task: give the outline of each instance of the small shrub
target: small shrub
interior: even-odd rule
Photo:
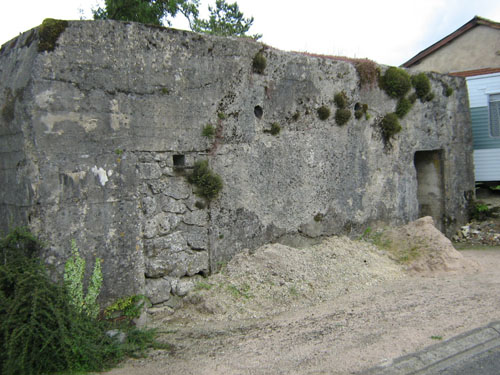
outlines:
[[[208,160],[200,160],[195,163],[192,174],[188,176],[188,182],[196,186],[195,194],[203,197],[209,200],[216,198],[219,193],[222,189],[223,185],[221,177],[210,170],[208,164]]]
[[[386,114],[380,123],[380,126],[382,133],[383,138],[386,143],[390,141],[394,136],[402,130],[402,128],[399,122],[398,117],[395,113]]]
[[[195,203],[195,207],[199,209],[203,209],[206,208],[206,204],[204,202],[200,201],[196,201]]]
[[[356,63],[355,65],[360,81],[360,86],[363,87],[367,86],[372,87],[375,85],[379,78],[380,74],[380,69],[374,61],[368,60],[363,60]]]
[[[317,112],[319,119],[323,121],[327,120],[330,116],[331,113],[329,108],[326,106],[322,106],[318,108]]]
[[[279,124],[275,122],[271,124],[271,128],[269,132],[270,132],[271,135],[275,136],[279,134],[281,130],[281,128]]]
[[[412,104],[410,100],[404,97],[400,98],[397,104],[396,110],[395,112],[398,117],[401,118],[405,117],[407,113],[411,110],[412,106]]]
[[[435,94],[432,92],[431,92],[427,94],[424,99],[426,102],[430,102],[431,101],[435,98]]]
[[[335,120],[337,124],[337,125],[341,126],[347,123],[349,120],[351,116],[351,112],[347,109],[337,109],[335,115]]]
[[[161,89],[161,93],[164,95],[168,95],[170,92],[168,88],[164,87]]]
[[[381,78],[380,81],[380,85],[385,92],[391,97],[395,98],[399,98],[404,97],[411,87],[411,79],[408,73],[404,70],[400,68],[394,67],[389,67]]]
[[[361,109],[357,109],[359,110],[355,110],[355,118],[359,120],[360,119],[363,117],[364,113]]]
[[[39,28],[39,41],[38,50],[39,52],[48,51],[53,51],[55,48],[57,40],[62,32],[67,28],[68,22],[63,20],[59,20],[47,18],[42,23]]]
[[[445,89],[445,93],[444,93],[446,97],[450,97],[453,93],[453,88],[452,88],[448,86],[446,86]]]
[[[324,219],[324,215],[321,213],[319,213],[314,216],[314,221],[316,222],[320,222]]]
[[[252,63],[253,70],[254,72],[259,74],[263,74],[267,64],[267,61],[265,57],[262,52],[258,52],[254,57]]]
[[[417,98],[417,97],[416,93],[411,93],[413,94],[409,95],[408,99],[411,104],[414,104],[416,102]]]
[[[215,135],[215,129],[213,125],[209,124],[206,124],[202,131],[202,136],[212,139]]]
[[[415,89],[416,94],[419,99],[424,100],[429,93],[431,89],[431,86],[430,81],[428,77],[425,73],[422,72],[412,76],[411,80],[412,84]]]
[[[227,118],[226,114],[223,112],[218,112],[218,114],[217,115],[220,120],[223,120]]]
[[[348,100],[346,95],[344,91],[337,93],[334,97],[334,101],[336,105],[339,109],[343,109],[347,107],[348,103]]]

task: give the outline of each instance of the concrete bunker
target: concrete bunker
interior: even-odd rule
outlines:
[[[180,285],[193,276],[213,271],[240,251],[291,238],[320,240],[323,236],[348,234],[357,236],[368,227],[405,224],[428,211],[449,237],[467,218],[467,205],[474,187],[471,131],[464,79],[427,73],[435,96],[431,101],[416,101],[405,118],[398,119],[401,129],[390,137],[391,149],[385,148],[380,120],[396,111],[398,102],[377,85],[376,73],[389,68],[371,63],[283,52],[245,38],[223,38],[139,24],[109,21],[70,21],[58,39],[54,51],[39,51],[30,31],[3,46],[0,56],[0,105],[10,116],[0,116],[0,231],[7,232],[10,225],[28,225],[49,247],[43,257],[60,271],[69,255],[72,238],[87,258],[100,257],[105,276],[101,302],[105,303],[126,295],[145,294],[156,304],[167,303],[184,292]],[[190,169],[203,159],[224,182],[218,197],[206,202],[181,170]],[[339,108],[334,96],[343,93],[348,120],[339,126],[334,115]],[[252,59],[258,53],[265,57],[266,68],[256,73]],[[212,138],[201,134],[208,123],[217,129]],[[333,115],[320,119],[316,111],[323,106]],[[442,95],[443,84],[454,89],[451,96]],[[279,134],[268,134],[273,124],[280,129]],[[374,79],[362,80],[369,67]]]
[[[417,151],[414,155],[414,164],[416,169],[417,181],[418,217],[430,216],[433,217],[435,225],[439,230],[444,231],[445,200],[444,183],[443,158],[443,150],[431,150],[429,151]]]

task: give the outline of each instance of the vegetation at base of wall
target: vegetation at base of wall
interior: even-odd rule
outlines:
[[[125,318],[129,322],[135,319],[139,318],[145,306],[148,301],[144,295],[131,295],[133,296],[123,297],[117,300],[112,304],[107,307],[104,311],[104,314],[106,318],[111,320]]]
[[[125,356],[143,355],[145,350],[151,347],[164,349],[168,347],[154,342],[155,331],[141,331],[129,326],[114,325],[106,321],[97,320],[88,314],[79,312],[74,306],[66,286],[61,283],[54,283],[50,278],[46,268],[38,256],[43,246],[26,228],[16,228],[0,240],[0,373],[6,375],[51,373],[55,372],[100,371],[110,368]],[[113,328],[118,329],[127,336],[121,343],[109,336],[108,331]]]
[[[399,122],[398,117],[395,113],[390,113],[385,115],[383,119],[381,120],[380,125],[381,130],[383,139],[386,144],[390,142],[390,140],[394,138],[394,136],[402,130],[402,128]]]
[[[264,74],[265,69],[267,65],[267,61],[263,53],[262,52],[258,52],[254,57],[252,63],[253,72],[260,74]]]
[[[79,314],[85,314],[93,318],[97,318],[99,311],[99,307],[97,300],[102,284],[101,259],[96,258],[94,267],[85,296],[83,287],[86,261],[80,255],[74,238],[71,242],[71,257],[66,261],[64,272],[64,283],[70,302]]]
[[[430,80],[426,74],[422,72],[412,76],[411,79],[412,84],[415,89],[415,92],[418,98],[422,101],[424,101],[427,96],[430,92],[431,88]]]
[[[213,125],[209,124],[206,124],[202,130],[202,136],[211,139],[215,136],[215,128]]]
[[[395,112],[398,117],[401,118],[405,117],[411,109],[413,105],[409,99],[405,97],[399,99],[396,107],[396,111]]]
[[[363,60],[356,63],[355,66],[357,72],[360,80],[360,87],[367,87],[365,86],[373,87],[378,82],[380,75],[380,69],[374,61],[368,60]]]
[[[334,95],[334,101],[337,107],[337,108],[342,109],[346,108],[348,104],[348,100],[347,96],[344,91],[343,91]]]
[[[389,67],[384,74],[380,79],[380,86],[390,97],[395,98],[402,98],[407,94],[411,87],[411,79],[409,74],[403,69],[395,67]]]
[[[490,207],[486,204],[480,201],[479,201],[472,205],[470,213],[470,218],[479,221],[483,221],[496,216],[500,210],[498,207]]]
[[[42,22],[39,28],[39,39],[38,50],[39,52],[48,51],[53,51],[55,48],[57,40],[62,32],[65,30],[68,25],[68,21],[63,20],[59,20],[48,18]]]
[[[317,111],[318,118],[323,121],[327,120],[330,116],[331,113],[329,108],[328,107],[323,105],[324,106],[319,107]]]
[[[347,123],[349,120],[351,116],[351,111],[347,109],[337,109],[335,115],[335,120],[337,125],[341,126]]]
[[[208,165],[208,160],[199,160],[194,165],[193,171],[188,177],[188,182],[196,186],[195,194],[196,194],[208,200],[211,200],[217,197],[223,186],[222,178],[211,170]]]

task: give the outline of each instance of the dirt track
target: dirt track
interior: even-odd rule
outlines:
[[[108,374],[116,375],[143,374],[305,374],[350,374],[424,347],[495,320],[500,320],[500,247],[495,249],[462,251],[464,257],[476,260],[482,267],[477,273],[456,275],[443,273],[429,277],[409,276],[399,279],[385,281],[318,304],[291,310],[273,317],[249,320],[227,320],[185,324],[171,323],[162,328],[169,332],[162,335],[162,339],[174,345],[175,349],[172,353],[154,352],[146,359],[130,360]]]

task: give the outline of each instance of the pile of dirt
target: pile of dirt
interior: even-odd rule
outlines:
[[[194,288],[183,300],[184,306],[172,313],[160,315],[154,320],[164,322],[172,320],[187,321],[258,318],[277,314],[294,308],[308,306],[338,297],[347,293],[371,286],[381,281],[401,278],[404,274],[400,266],[390,259],[377,247],[365,241],[354,241],[346,237],[333,237],[325,239],[321,244],[299,249],[279,244],[268,244],[254,251],[244,251],[236,255],[220,273],[198,280]]]
[[[474,272],[478,271],[478,264],[468,259],[465,259],[461,253],[456,250],[450,240],[443,235],[434,225],[432,217],[423,217],[404,226],[385,231],[382,236],[382,241],[387,249],[391,257],[400,263],[405,264],[408,271],[424,274],[432,274],[443,271],[450,272]]]

